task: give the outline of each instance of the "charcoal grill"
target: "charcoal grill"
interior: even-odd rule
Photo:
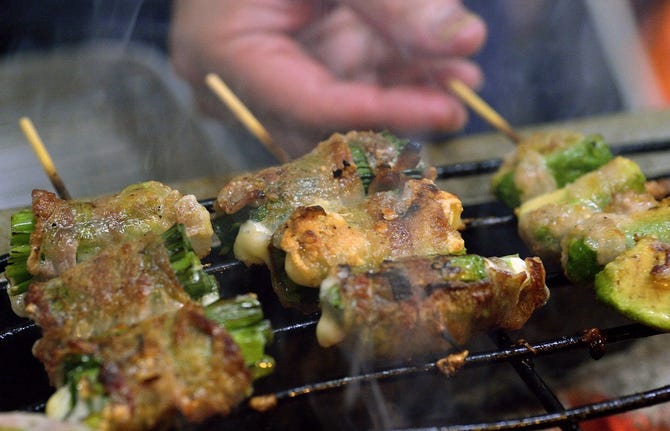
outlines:
[[[258,294],[275,329],[275,340],[269,351],[277,360],[276,373],[255,383],[255,394],[276,397],[277,406],[268,412],[258,412],[245,404],[227,418],[215,418],[205,423],[187,427],[194,430],[289,429],[504,430],[557,428],[576,431],[592,420],[670,402],[670,386],[659,382],[636,392],[611,394],[605,399],[568,406],[561,399],[562,385],[577,368],[612,354],[625,354],[630,345],[667,336],[656,330],[631,322],[595,300],[593,292],[568,285],[558,268],[549,266],[547,282],[553,295],[547,305],[536,313],[522,330],[513,332],[497,331],[473,340],[465,346],[470,352],[457,372],[447,377],[437,365],[437,360],[459,349],[412,363],[359,361],[338,349],[322,349],[316,343],[314,331],[318,315],[306,315],[282,307],[271,290],[267,271],[257,268],[247,269],[239,262],[222,258],[214,252],[205,260],[209,272],[215,274],[225,295],[252,291]],[[33,324],[12,314],[5,293],[0,291],[0,356],[3,365],[0,370],[0,410],[40,411],[52,391],[41,365],[29,352],[40,330]],[[530,254],[516,233],[515,220],[510,210],[495,201],[465,206],[463,217],[470,221],[463,235],[469,252],[489,256],[517,253],[523,257]],[[500,164],[499,158],[475,162],[445,165],[438,168],[438,178],[481,175],[494,171]],[[619,154],[651,153],[670,150],[670,141],[622,144],[614,149]],[[638,372],[642,364],[631,363],[627,370],[601,369],[603,379],[622,372]],[[0,258],[0,272],[7,264],[7,255]],[[203,204],[211,210],[213,200],[204,200]],[[6,283],[3,279],[0,290],[6,290]]]

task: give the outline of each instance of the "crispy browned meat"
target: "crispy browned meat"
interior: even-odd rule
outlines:
[[[201,307],[187,304],[182,309],[145,320],[119,333],[79,343],[70,343],[63,351],[63,356],[92,355],[101,365],[100,380],[104,385],[107,401],[101,412],[102,428],[112,430],[143,430],[171,426],[176,418],[182,417],[191,422],[198,422],[217,414],[226,415],[251,393],[251,379],[237,346],[224,329],[204,316]]]
[[[122,330],[147,318],[175,310],[191,300],[172,270],[167,252],[159,236],[148,234],[145,238],[110,246],[95,257],[66,271],[58,277],[45,282],[32,283],[26,298],[26,313],[42,328],[43,338],[37,342],[33,352],[44,364],[54,383],[58,383],[60,379],[56,377],[62,361],[57,346],[79,340],[85,340]]]
[[[217,198],[215,224],[226,224],[228,219],[242,224],[232,238],[220,238],[228,247],[232,247],[236,258],[248,265],[257,264],[269,265],[270,258],[268,248],[273,233],[300,207],[319,206],[330,212],[341,212],[361,202],[368,193],[402,188],[404,182],[411,178],[424,177],[435,178],[435,169],[424,168],[420,160],[420,147],[385,135],[369,132],[350,132],[345,135],[335,134],[319,144],[312,152],[292,162],[235,178],[222,188]]]
[[[320,289],[323,313],[317,329],[319,343],[326,346],[343,342],[346,347],[365,356],[400,358],[420,357],[432,353],[442,353],[453,346],[451,340],[458,345],[466,342],[473,334],[495,328],[518,329],[524,325],[534,311],[548,300],[549,292],[545,284],[545,270],[539,258],[520,259],[516,257],[496,258],[485,258],[473,255],[452,256],[412,257],[382,264],[377,271],[361,271],[343,265],[325,280]]]
[[[460,234],[462,205],[457,197],[441,190],[430,180],[408,180],[401,191],[378,192],[370,195],[356,205],[339,211],[327,211],[319,206],[299,207],[275,233],[271,245],[285,253],[284,269],[290,278],[301,286],[318,287],[331,269],[339,264],[374,268],[384,260],[416,255],[452,254],[464,251],[464,243]]]
[[[364,193],[363,187],[356,170],[351,153],[343,136],[336,136],[320,144],[311,152],[297,160],[280,166],[266,168],[256,173],[246,174],[233,179],[222,188],[217,198],[215,210],[225,214],[233,214],[245,207],[255,208],[266,205],[270,210],[264,220],[269,227],[275,226],[296,207],[311,204],[316,200],[344,202],[360,199]]]
[[[407,145],[399,152],[394,142],[377,133],[353,131],[345,135],[335,134],[319,144],[313,151],[294,161],[280,166],[266,168],[256,173],[246,174],[233,179],[221,189],[216,202],[216,211],[225,214],[233,214],[245,207],[254,207],[267,206],[268,210],[264,217],[264,221],[271,229],[277,227],[289,213],[299,206],[309,206],[318,201],[333,202],[337,205],[345,205],[359,200],[366,194],[349,144],[354,144],[360,148],[377,180],[369,186],[371,191],[389,188],[389,182],[394,179],[400,182],[392,184],[394,188],[407,178],[400,175],[405,169],[412,169],[420,165],[420,147],[411,144]],[[434,179],[435,173],[433,169],[427,169],[423,174]]]
[[[94,256],[105,247],[125,239],[139,237],[148,232],[160,233],[177,223],[184,224],[194,249],[201,258],[209,253],[213,233],[209,214],[193,195],[184,195],[158,182],[150,181],[130,186],[117,194],[91,201],[65,201],[58,198],[52,193],[41,190],[32,191],[33,211],[36,218],[35,230],[31,237],[31,254],[28,260],[28,270],[36,280],[44,280],[54,277],[78,263]]]

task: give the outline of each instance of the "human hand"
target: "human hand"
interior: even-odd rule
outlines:
[[[216,104],[204,83],[205,74],[216,72],[249,107],[278,143],[292,155],[297,156],[307,151],[319,140],[336,131],[345,132],[352,129],[384,129],[399,133],[433,130],[456,130],[467,122],[467,112],[458,100],[444,90],[444,81],[448,78],[457,78],[476,88],[482,79],[480,69],[468,59],[483,43],[486,31],[482,20],[466,11],[459,0],[176,0],[171,35],[172,62],[177,73],[191,83],[204,107],[220,117],[229,116],[224,108]]]

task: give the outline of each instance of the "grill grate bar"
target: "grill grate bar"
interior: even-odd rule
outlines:
[[[566,424],[605,417],[614,415],[641,408],[648,407],[670,401],[670,385],[647,391],[627,395],[601,402],[587,404],[577,407],[568,409],[563,412],[524,417],[524,418],[477,424],[447,426],[441,427],[409,428],[394,431],[483,431],[526,430],[534,430],[545,429]]]
[[[594,358],[602,356],[599,349],[594,352],[592,336],[587,334],[594,330],[600,333],[600,341],[610,343],[630,341],[649,336],[663,334],[657,330],[638,324],[632,324],[601,330],[593,329],[568,337],[560,337],[535,344],[523,343],[514,343],[505,335],[501,342],[501,346],[496,350],[471,354],[466,357],[462,367],[487,365],[496,363],[528,361],[534,357],[556,353],[568,350],[586,347]],[[427,372],[440,372],[435,361],[411,366],[391,367],[373,372],[349,376],[300,386],[274,393],[275,397],[279,400],[330,390],[339,389],[354,383],[365,383],[392,377],[398,377]],[[298,330],[317,322],[306,322],[293,329]],[[504,332],[500,331],[496,334],[499,338]]]
[[[565,412],[565,408],[556,395],[552,390],[535,370],[531,357],[520,360],[511,360],[510,363],[526,385],[540,402],[548,413]],[[495,332],[492,337],[499,348],[514,345],[508,334],[504,331],[500,330]],[[576,423],[569,423],[559,426],[564,431],[578,431],[582,428]]]

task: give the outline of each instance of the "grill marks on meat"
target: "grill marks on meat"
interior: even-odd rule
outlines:
[[[160,233],[177,223],[184,224],[193,248],[201,258],[209,254],[213,232],[209,214],[193,195],[184,195],[158,182],[150,181],[129,186],[118,194],[90,201],[67,201],[59,199],[55,194],[42,190],[33,190],[32,199],[33,212],[36,218],[35,230],[31,237],[31,254],[28,260],[28,269],[36,280],[47,280],[95,255],[107,246],[128,238],[137,238],[148,232]]]
[[[444,351],[452,347],[451,340],[459,345],[465,342],[474,334],[495,328],[520,329],[535,310],[546,303],[550,291],[546,288],[544,267],[538,258],[483,258],[476,256],[466,256],[475,259],[484,259],[485,271],[481,278],[473,279],[452,263],[454,256],[408,257],[383,263],[375,271],[363,271],[343,265],[323,283],[321,293],[323,313],[317,331],[319,342],[325,346],[343,342],[364,356],[399,358],[410,358]]]
[[[320,344],[326,346],[342,342],[354,351],[364,356],[396,358],[413,358],[444,351],[452,347],[452,341],[459,345],[466,342],[473,334],[495,328],[518,329],[525,324],[533,312],[548,301],[549,291],[545,284],[545,270],[539,258],[483,258],[476,256],[465,256],[474,259],[483,259],[486,268],[481,278],[473,279],[452,263],[456,256],[431,256],[427,257],[412,257],[383,263],[375,271],[363,271],[343,265],[323,283],[321,293],[323,313],[317,329]]]

